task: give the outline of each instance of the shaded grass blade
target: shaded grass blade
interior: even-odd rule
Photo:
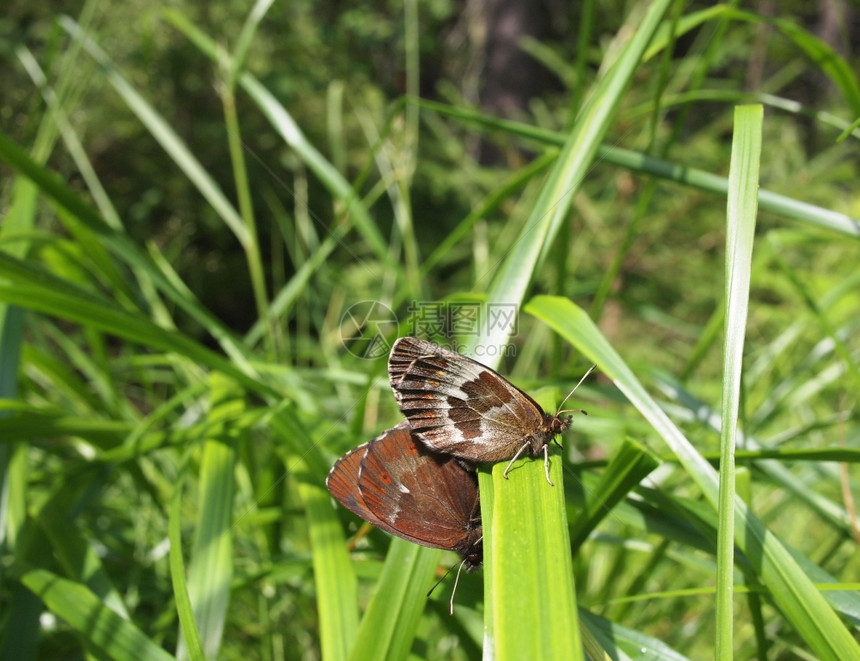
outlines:
[[[246,228],[240,216],[215,181],[195,157],[165,119],[122,77],[105,52],[94,43],[83,31],[74,20],[67,16],[59,18],[62,26],[74,38],[80,40],[84,48],[103,69],[108,80],[130,109],[146,127],[149,132],[168,154],[235,235],[241,245],[246,245],[249,239]]]
[[[373,219],[364,205],[360,203],[356,192],[343,176],[306,137],[297,123],[275,96],[250,74],[243,72],[238,77],[239,83],[256,103],[284,140],[290,146],[335,198],[343,204],[347,212],[348,222],[353,223],[378,259],[388,268],[402,276],[404,271],[390,256],[387,243],[379,232]],[[203,53],[215,61],[219,55],[214,42],[179,12],[169,10],[163,13],[167,20],[190,39]]]
[[[63,280],[44,270],[4,254],[0,254],[0,275],[9,282],[0,282],[0,300],[80,323],[147,346],[179,354],[231,377],[249,388],[262,394],[278,396],[277,392],[261,381],[252,377],[240,370],[229,360],[176,331],[160,327],[141,315],[136,315],[119,308],[110,300],[90,293],[70,282]]]
[[[596,527],[599,522],[634,488],[661,463],[643,447],[631,440],[626,440],[616,452],[603,472],[597,485],[588,492],[585,511],[580,514],[571,526],[570,534],[572,550],[576,550]]]
[[[174,657],[152,642],[150,638],[132,623],[124,619],[101,603],[100,599],[84,586],[42,569],[27,571],[21,578],[21,582],[42,600],[49,610],[67,622],[84,640],[109,658],[146,661],[170,661]]]
[[[182,555],[181,522],[181,511],[182,493],[184,481],[184,466],[183,471],[176,483],[175,491],[170,503],[169,520],[169,538],[170,542],[169,559],[174,598],[178,617],[180,622],[182,639],[185,646],[185,654],[193,661],[200,661],[206,659],[195,620],[192,606],[187,587],[185,572],[185,566]]]
[[[249,351],[237,341],[223,323],[200,304],[189,290],[177,286],[155,266],[150,258],[138,248],[126,234],[111,227],[74,191],[69,187],[54,173],[41,166],[4,135],[0,132],[0,156],[11,168],[32,181],[46,198],[98,236],[112,252],[128,265],[141,270],[172,301],[185,311],[218,340],[221,347],[244,372],[251,373]],[[62,220],[66,217],[61,213],[58,217]]]

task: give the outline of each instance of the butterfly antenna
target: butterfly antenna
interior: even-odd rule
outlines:
[[[442,577],[438,579],[427,593],[427,597],[430,597],[431,595],[442,581],[444,581],[451,572],[455,566],[451,566],[447,570]],[[459,564],[462,566],[462,563]],[[459,577],[459,570],[458,575]]]
[[[567,400],[571,397],[578,388],[580,386],[596,367],[596,365],[592,365],[588,370],[583,376],[577,384],[563,400],[556,415],[567,412],[579,412],[588,415],[585,411],[581,409],[573,409],[561,410]]]

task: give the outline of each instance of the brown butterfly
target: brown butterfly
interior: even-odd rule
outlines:
[[[395,342],[390,353],[388,367],[390,382],[399,406],[418,438],[432,450],[452,455],[473,463],[486,463],[511,459],[504,472],[505,479],[513,462],[528,448],[532,456],[544,455],[546,480],[551,486],[548,464],[548,443],[570,426],[572,416],[562,417],[564,410],[552,415],[546,413],[534,399],[493,370],[463,355],[443,348],[433,343],[412,337],[402,337]],[[593,366],[579,383],[587,377]]]
[[[406,421],[372,440],[353,449],[337,461],[327,477],[326,484],[332,495],[350,511],[386,532],[423,546],[458,551],[469,572],[482,564],[482,529],[476,476],[461,465],[454,457],[437,454],[416,441]]]

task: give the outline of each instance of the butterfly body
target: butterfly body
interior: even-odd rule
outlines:
[[[514,458],[526,450],[533,456],[543,453],[546,458],[548,444],[571,425],[571,417],[547,414],[534,399],[493,370],[472,359],[429,342],[411,337],[403,337],[394,342],[389,359],[390,382],[399,406],[418,438],[432,450],[452,455],[474,463],[496,462]]]

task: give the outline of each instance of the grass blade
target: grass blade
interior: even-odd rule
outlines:
[[[716,658],[731,659],[733,654],[733,628],[734,516],[732,504],[736,500],[734,451],[736,444],[743,361],[743,351],[748,309],[753,242],[757,209],[757,196],[763,110],[761,106],[737,107],[735,114],[735,131],[729,180],[727,245],[726,250],[726,310],[720,454],[719,522],[717,563]]]
[[[553,457],[550,463],[550,478],[556,486],[552,487],[546,483],[543,462],[540,458],[520,460],[512,467],[508,480],[494,480],[503,482],[492,491],[492,501],[488,504],[493,514],[491,529],[495,539],[504,540],[504,546],[493,545],[491,552],[495,555],[487,563],[492,573],[487,579],[494,585],[492,627],[494,639],[485,643],[498,652],[499,658],[532,659],[583,658],[576,612],[577,605],[573,588],[573,570],[568,529],[563,520],[566,513],[563,485],[563,465],[560,457]],[[554,617],[540,617],[532,614],[545,612],[553,608]],[[529,635],[522,635],[523,620],[529,624]],[[503,461],[495,472],[504,471]],[[482,506],[486,495],[482,490]]]
[[[94,647],[107,657],[132,661],[169,661],[174,658],[158,646],[136,626],[102,604],[98,597],[84,586],[42,569],[27,571],[21,578],[21,582],[42,600],[51,611],[64,620],[86,640],[87,644]]]
[[[813,651],[822,659],[860,658],[860,647],[781,541],[754,515],[741,500],[734,501],[735,529],[735,544],[747,555],[775,603]],[[530,302],[525,310],[543,321],[597,364],[653,427],[695,481],[716,512],[719,502],[718,474],[695,449],[648,394],[630,369],[580,307],[562,297],[538,296]]]
[[[199,507],[195,529],[196,533],[188,568],[188,590],[206,658],[217,658],[230,596],[230,585],[233,574],[232,542],[234,478],[236,460],[235,441],[236,432],[230,423],[240,415],[245,404],[231,393],[232,383],[216,375],[213,379],[213,405],[210,420],[214,426],[213,436],[204,443],[200,469],[199,492]],[[182,658],[185,653],[184,644],[180,644],[177,656]]]
[[[644,448],[637,443],[627,439],[613,456],[603,473],[597,485],[588,491],[585,511],[580,514],[571,526],[570,534],[572,548],[577,549],[597,525],[613,508],[618,503],[650,473],[659,465],[659,461]]]
[[[323,658],[329,661],[345,661],[355,640],[358,627],[357,580],[347,549],[342,527],[335,513],[330,493],[316,481],[299,480],[298,489],[305,508],[313,555],[313,565],[320,623],[320,645]],[[305,466],[291,467],[301,473],[306,472]]]
[[[485,541],[485,618],[487,637],[484,653],[500,659],[520,659],[523,651],[557,651],[563,648],[568,658],[581,658],[576,602],[560,468],[556,468],[557,488],[553,491],[544,481],[541,461],[521,472],[517,487],[502,478],[503,464],[495,466],[491,479],[483,472],[479,473]],[[521,304],[529,286],[568,213],[573,196],[582,183],[639,61],[670,3],[660,0],[650,6],[618,61],[600,82],[573,127],[527,221],[492,283],[487,299],[497,309]],[[536,590],[530,591],[532,600],[525,608],[512,586],[527,583],[516,579],[517,568],[510,561],[511,548],[518,548],[517,558],[539,568],[542,573],[531,577]],[[489,347],[503,347],[512,329],[508,324],[492,324],[482,341]],[[525,535],[514,526],[526,523],[519,514],[521,503],[528,503],[531,517],[527,523],[533,534]],[[497,513],[495,503],[503,509]]]
[[[184,468],[183,472],[177,480],[174,494],[171,500],[169,516],[169,534],[170,544],[169,559],[174,597],[187,657],[194,661],[202,661],[206,658],[197,627],[189,594],[185,574],[185,566],[182,554],[181,523],[181,512],[182,492],[184,481]]]
[[[394,539],[389,548],[382,575],[378,581],[375,594],[359,626],[358,633],[349,658],[356,661],[368,659],[389,660],[394,661],[407,658],[413,642],[419,619],[427,599],[426,594],[433,583],[433,577],[442,551],[419,546],[401,539]]]

